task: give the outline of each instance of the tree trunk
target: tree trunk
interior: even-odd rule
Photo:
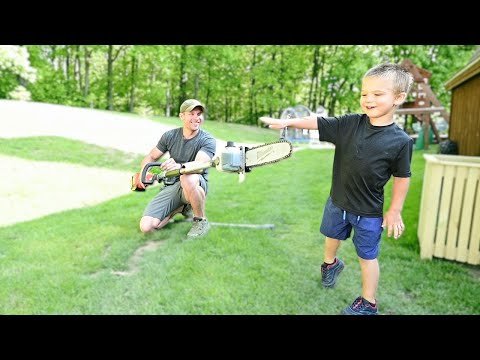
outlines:
[[[84,85],[83,94],[86,100],[89,94],[89,84],[90,64],[90,59],[91,51],[88,51],[87,47],[85,45],[84,52],[84,58],[85,74],[84,78],[85,82]],[[92,104],[89,105],[92,107]]]
[[[207,79],[206,92],[204,105],[205,105],[209,104],[209,100],[211,92],[211,69],[209,65],[207,75]],[[204,120],[207,120],[208,114],[208,108],[204,115]]]
[[[171,96],[170,91],[168,88],[166,91],[166,107],[165,111],[166,117],[170,117],[171,115]]]
[[[199,78],[198,73],[195,77],[194,88],[194,97],[196,100],[198,95],[199,89]]]
[[[308,107],[312,110],[316,101],[316,95],[318,84],[319,61],[319,46],[315,46],[313,56],[312,74],[310,84],[309,96],[308,101]]]
[[[250,86],[250,91],[249,118],[248,122],[252,121],[249,119],[256,119],[256,104],[255,86],[256,80],[254,76],[252,75],[251,77]],[[256,48],[254,45],[253,52],[251,66],[251,70],[252,74],[253,74],[254,69],[256,65]]]
[[[279,87],[281,96],[283,99],[287,98],[286,94],[284,94],[285,90],[285,64],[284,66],[285,55],[283,50],[280,50],[280,61],[278,81],[279,81]],[[277,117],[280,118],[283,109],[282,108],[283,102],[281,102],[277,109]],[[257,118],[257,127],[259,124],[259,122]]]
[[[322,51],[322,54],[320,63],[321,65],[319,77],[318,88],[319,97],[318,102],[316,105],[318,105],[324,106],[325,98],[325,96],[322,96],[321,85],[321,84],[323,80],[325,68],[325,51],[326,50]],[[318,106],[315,106],[315,110],[314,108],[313,111],[316,111],[316,107]]]
[[[130,93],[129,108],[129,112],[133,113],[134,109],[135,99],[136,81],[136,77],[138,65],[137,59],[135,55],[132,55],[131,62],[131,86]]]
[[[113,110],[113,45],[108,45],[108,49],[107,68],[107,78],[108,82],[107,89],[107,110]]]
[[[179,89],[179,96],[178,103],[179,107],[180,105],[187,97],[186,87],[188,79],[188,75],[185,70],[186,66],[187,58],[187,45],[182,45],[181,47],[180,68]]]
[[[81,70],[80,50],[80,45],[77,45],[75,51],[75,78],[77,82],[78,86],[77,88],[80,92],[83,87],[82,81],[83,82]]]
[[[276,56],[277,54],[275,49],[271,56],[271,61],[274,65],[275,64],[276,60]],[[272,117],[273,117],[274,110],[270,101],[269,103],[269,116]],[[273,94],[274,88],[273,84],[271,84],[267,87],[270,94]],[[273,69],[270,69],[270,74],[275,77],[275,73]],[[252,124],[256,123],[256,119],[254,118],[255,119],[251,119],[250,123]],[[276,66],[276,65],[273,66],[277,67]]]
[[[55,69],[56,52],[56,45],[51,45],[51,51],[50,60],[53,67]]]
[[[225,96],[225,102],[224,117],[224,121],[227,122],[228,122],[228,113],[229,101],[228,96]]]
[[[68,83],[70,79],[70,50],[68,45],[66,45],[66,50],[65,67],[65,75],[68,85]]]
[[[107,92],[107,109],[109,110],[113,110],[113,64],[119,55],[121,51],[125,46],[121,46],[114,54],[113,51],[114,50],[113,45],[108,45],[108,49],[107,70],[107,77],[108,81]]]

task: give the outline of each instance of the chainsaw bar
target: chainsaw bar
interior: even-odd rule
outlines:
[[[293,148],[291,143],[287,140],[281,140],[274,142],[263,144],[252,148],[246,147],[245,154],[245,165],[247,168],[251,168],[265,165],[269,164],[274,163],[287,158],[291,156]]]

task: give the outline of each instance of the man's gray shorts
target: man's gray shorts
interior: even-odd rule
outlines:
[[[162,220],[168,217],[174,210],[187,203],[182,190],[180,181],[178,181],[172,185],[165,185],[161,188],[159,193],[155,196],[147,206],[142,216],[150,216]],[[199,177],[200,185],[207,195],[208,187],[208,183],[201,174]]]

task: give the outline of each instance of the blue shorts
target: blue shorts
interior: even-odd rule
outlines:
[[[339,240],[345,240],[350,237],[352,227],[354,230],[353,242],[358,256],[363,259],[372,260],[377,258],[379,251],[379,245],[381,240],[383,217],[364,217],[353,214],[339,208],[334,205],[329,197],[325,207],[322,222],[320,228],[320,232],[324,235],[331,238]]]

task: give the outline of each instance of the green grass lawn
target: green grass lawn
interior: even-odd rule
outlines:
[[[117,170],[138,171],[138,168],[144,156],[131,153],[127,153],[111,148],[106,148],[76,140],[55,136],[35,136],[37,137],[16,138],[10,139],[0,138],[0,154],[22,158],[27,160],[50,161],[77,164],[88,166],[103,167]]]
[[[324,239],[318,230],[330,187],[333,150],[305,150],[294,153],[290,158],[276,164],[253,169],[240,184],[237,175],[211,170],[210,187],[206,209],[210,221],[230,223],[275,224],[275,229],[253,229],[233,227],[213,227],[206,237],[190,241],[185,240],[190,224],[179,219],[155,234],[144,235],[139,232],[138,223],[145,206],[158,190],[158,186],[141,193],[134,192],[96,206],[63,212],[0,229],[0,314],[326,314],[337,314],[360,294],[361,288],[359,264],[351,240],[345,242],[339,254],[347,265],[336,288],[327,290],[321,286],[319,267],[323,259]],[[386,238],[382,240],[380,255],[381,278],[378,293],[379,310],[383,314],[480,314],[480,294],[479,267],[435,258],[430,261],[420,259],[417,230],[424,166],[423,151],[414,151],[412,182],[403,213],[406,231],[400,239]],[[32,147],[37,150],[28,153],[30,159],[60,161],[136,171],[140,160],[128,154],[60,138],[51,137],[0,141],[0,153],[19,157]],[[275,140],[279,136],[267,129],[252,128],[243,135],[243,126],[211,123],[211,132],[218,137],[246,142]],[[386,187],[386,204],[390,201],[391,182]],[[69,148],[61,155],[55,150]],[[114,272],[125,272],[125,277]],[[118,159],[125,159],[121,166]]]

